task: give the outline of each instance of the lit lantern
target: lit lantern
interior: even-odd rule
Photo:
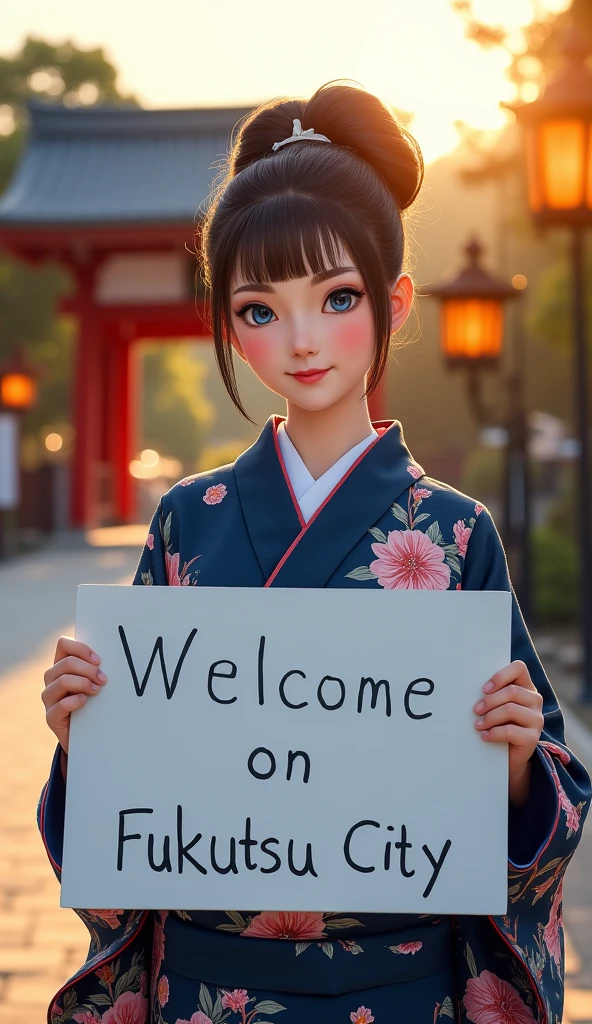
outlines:
[[[541,96],[535,101],[525,104],[503,104],[515,113],[525,132],[529,205],[538,222],[562,224],[592,222],[592,71],[586,64],[590,49],[584,34],[574,26],[565,35],[563,42],[564,67],[547,85]]]
[[[0,366],[0,407],[8,410],[25,411],[35,404],[37,396],[37,374],[35,370],[20,354]]]
[[[483,366],[495,366],[502,352],[504,319],[504,301],[516,296],[516,289],[488,273],[481,265],[482,246],[473,238],[466,247],[467,264],[455,278],[426,289],[427,293],[441,300],[441,344],[444,355],[450,367]]]

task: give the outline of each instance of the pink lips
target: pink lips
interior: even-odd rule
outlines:
[[[311,369],[297,373],[291,374],[295,379],[303,383],[314,383],[321,380],[328,373],[330,368],[325,369]]]

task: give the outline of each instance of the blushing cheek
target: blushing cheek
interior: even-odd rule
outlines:
[[[372,329],[365,323],[354,322],[341,324],[333,343],[335,347],[335,351],[348,356],[357,360],[366,355],[370,362],[372,358],[373,348]],[[344,317],[344,322],[348,319]]]
[[[275,346],[272,340],[264,337],[264,331],[260,333],[254,330],[251,336],[240,338],[244,353],[250,366],[256,374],[265,376],[273,366],[274,362],[274,356],[277,355],[277,342]]]

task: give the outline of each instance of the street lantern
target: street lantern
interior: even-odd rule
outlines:
[[[37,371],[20,353],[0,365],[0,407],[13,411],[24,412],[35,404],[37,393]]]
[[[503,423],[507,436],[504,497],[503,535],[515,585],[527,621],[530,613],[530,569],[529,548],[530,514],[528,491],[527,435],[523,375],[520,368],[504,376],[501,382],[506,395],[507,407],[502,413],[494,413],[486,407],[482,397],[482,372],[497,368],[503,350],[504,302],[519,296],[523,279],[518,274],[516,287],[492,275],[481,265],[482,247],[476,238],[472,238],[464,250],[468,261],[457,276],[427,289],[423,293],[439,299],[441,304],[441,347],[448,369],[465,369],[467,396],[473,416],[480,426]]]
[[[590,472],[590,432],[588,405],[588,372],[584,261],[584,231],[592,222],[592,71],[587,63],[592,47],[584,32],[573,23],[564,35],[562,48],[563,68],[549,82],[539,98],[530,104],[508,105],[524,128],[526,147],[529,204],[536,224],[568,227],[571,233],[572,309],[574,345],[574,417],[579,440],[578,491],[580,548],[581,632],[583,651],[583,701],[592,704],[592,534],[590,530],[592,507]]]
[[[525,132],[529,206],[538,223],[566,225],[592,223],[592,71],[586,63],[590,55],[589,41],[581,30],[572,25],[565,34],[561,50],[564,60],[564,66],[555,78],[551,79],[540,97],[529,104],[503,104],[515,113]]]
[[[467,260],[466,265],[456,277],[429,288],[429,294],[441,300],[441,343],[443,354],[450,368],[480,368],[495,367],[502,352],[504,316],[504,302],[516,296],[516,290],[484,269],[481,264],[482,247],[476,238],[472,238],[465,249]]]
[[[20,468],[19,450],[20,446],[20,423],[22,414],[35,403],[37,394],[37,371],[20,352],[0,364],[0,560],[7,556],[6,525],[6,516],[18,510],[21,501]]]

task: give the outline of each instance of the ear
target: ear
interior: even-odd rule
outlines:
[[[411,310],[414,296],[414,288],[412,280],[408,274],[402,273],[393,284],[391,290],[392,316],[392,331],[393,333],[400,329],[406,320]]]

